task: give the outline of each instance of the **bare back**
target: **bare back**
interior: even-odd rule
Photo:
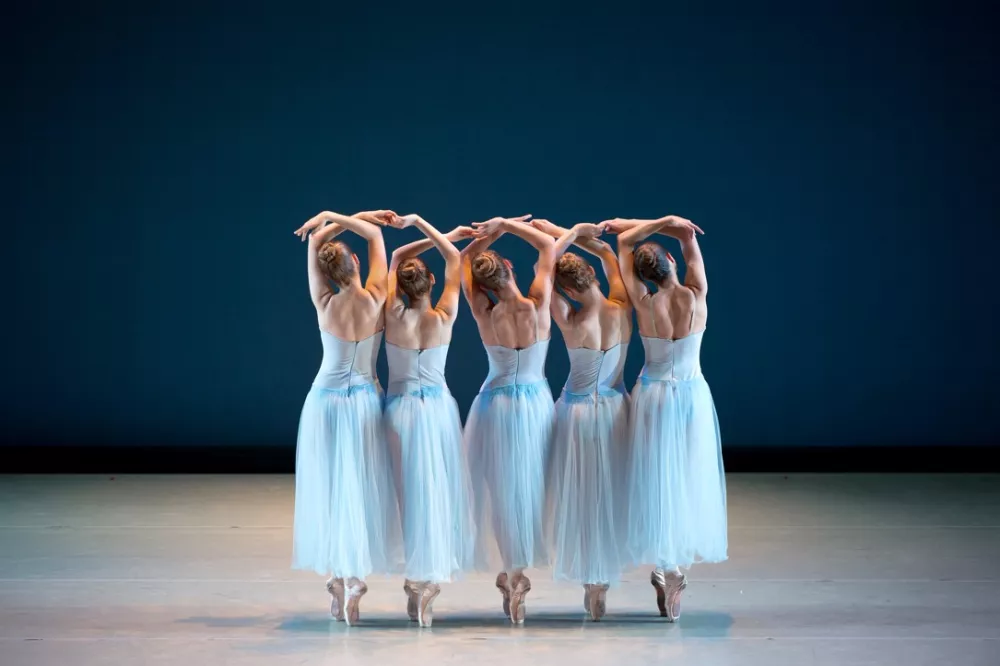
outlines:
[[[428,307],[418,309],[402,307],[387,307],[385,321],[386,341],[398,347],[416,350],[427,349],[447,344],[451,341],[454,319],[442,315],[439,310]]]
[[[369,292],[363,289],[346,288],[328,297],[316,306],[319,328],[343,340],[350,341],[363,340],[382,330],[385,325],[382,303]]]
[[[539,341],[549,339],[551,332],[551,317],[547,307],[539,307],[533,299],[518,295],[515,299],[503,300],[481,309],[473,308],[473,313],[476,320],[483,343],[488,346],[501,346],[514,349],[521,349],[529,347]]]
[[[646,337],[669,339],[679,339],[703,330],[707,323],[707,306],[705,296],[679,283],[663,287],[655,292],[645,294],[636,305],[636,316],[640,334]]]
[[[602,297],[599,302],[591,305],[585,305],[571,314],[567,321],[561,323],[556,319],[568,349],[585,348],[603,351],[612,348],[631,337],[631,306]]]

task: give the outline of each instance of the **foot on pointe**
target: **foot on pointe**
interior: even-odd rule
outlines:
[[[527,594],[531,589],[530,579],[525,574],[519,574],[515,576],[511,586],[510,603],[510,616],[512,623],[519,625],[524,623],[526,607],[525,598]]]
[[[331,578],[326,582],[326,587],[332,598],[331,603],[331,616],[337,621],[342,621],[344,618],[343,612],[344,594],[344,581],[340,578]]]
[[[503,596],[502,606],[505,616],[510,617],[510,594],[509,579],[506,572],[501,572],[496,579],[496,586],[501,592]]]

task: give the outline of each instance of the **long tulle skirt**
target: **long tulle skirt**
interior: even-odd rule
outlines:
[[[627,546],[633,563],[667,567],[688,566],[696,562],[718,562],[727,559],[727,524],[726,491],[719,430],[714,404],[708,384],[701,376],[692,380],[671,382],[640,379],[633,392],[630,414],[630,457],[628,477],[628,517]]]
[[[430,391],[423,396],[403,394],[389,397],[385,412],[386,433],[394,453],[397,489],[399,493],[405,549],[405,574],[408,579],[419,581],[446,582],[461,572],[474,568],[475,526],[472,515],[471,486],[463,447],[460,415],[454,398],[446,391]]]
[[[628,433],[628,400],[624,394],[580,396],[564,392],[555,406],[555,429],[548,471],[546,530],[551,552],[554,578],[588,584],[611,584],[619,579],[623,566],[623,556],[620,546],[621,533],[617,525],[622,516],[620,507],[627,498],[621,495]]]
[[[326,575],[363,578],[373,573],[395,573],[402,564],[402,543],[391,463],[382,425],[381,395],[373,384],[341,390],[313,388],[307,396],[300,419],[296,457],[296,481],[293,538],[293,568],[310,570]]]
[[[545,466],[552,433],[554,404],[547,381],[533,384],[508,386],[481,392],[472,405],[466,425],[465,440],[469,455],[478,530],[476,549],[476,567],[487,571],[501,565],[505,571],[545,565],[547,559],[543,530]]]

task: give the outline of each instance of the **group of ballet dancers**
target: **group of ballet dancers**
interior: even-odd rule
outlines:
[[[297,443],[293,567],[328,575],[332,617],[355,625],[368,575],[403,573],[409,619],[430,627],[439,586],[466,571],[502,568],[496,579],[504,612],[513,624],[523,624],[530,583],[524,569],[551,565],[554,577],[584,585],[584,609],[595,622],[605,614],[607,591],[631,565],[650,564],[660,614],[673,623],[680,615],[680,598],[688,582],[681,570],[697,562],[719,562],[727,558],[726,493],[716,410],[698,358],[707,318],[707,280],[695,223],[673,215],[651,220],[617,219],[562,228],[544,219],[498,217],[442,233],[419,215],[380,210],[349,215],[321,212],[294,232],[308,244],[308,279],[324,349],[323,363],[303,406]],[[489,373],[463,424],[445,380],[446,358],[462,292],[470,306],[489,359]],[[522,238],[539,252],[529,290],[521,294],[510,262],[489,247],[504,233]],[[553,321],[561,330],[570,358],[570,376],[555,403],[543,370]],[[630,395],[625,387],[623,370],[635,312],[646,361]],[[398,248],[387,263],[383,229],[413,227],[426,237]],[[435,304],[430,296],[437,279],[418,256],[433,247],[445,258],[442,290]],[[368,244],[368,276],[362,281],[357,257],[338,235],[352,231]],[[679,241],[686,269],[682,282],[673,256],[661,244],[645,241],[657,233]],[[375,373],[375,361],[385,335],[389,378],[384,394]],[[603,294],[591,264],[569,250],[572,245],[598,258],[609,287]],[[617,251],[600,238],[604,233],[617,235]]]

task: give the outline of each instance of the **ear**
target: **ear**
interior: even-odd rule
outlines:
[[[676,260],[669,251],[666,251],[665,253],[667,260],[673,264],[677,264]]]
[[[354,262],[357,266],[360,266],[360,262],[358,257],[356,253],[352,253],[352,258]]]
[[[512,264],[507,258],[503,259],[503,263],[510,269],[512,269]]]
[[[436,284],[436,279],[434,274],[432,272],[430,275],[430,283],[432,286]]]

